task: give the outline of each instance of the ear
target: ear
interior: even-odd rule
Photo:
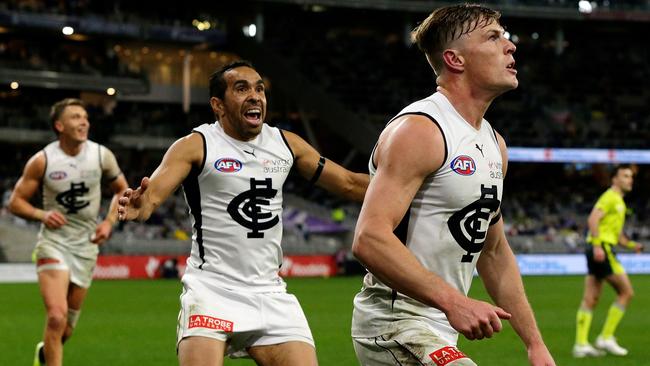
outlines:
[[[54,123],[54,127],[57,132],[59,133],[63,132],[64,128],[63,124],[60,120],[56,120]]]
[[[213,111],[213,112],[217,117],[223,115],[224,105],[223,101],[219,98],[215,97],[211,97],[210,100],[210,104]]]
[[[447,69],[455,73],[460,73],[464,71],[465,62],[464,57],[459,54],[458,50],[452,49],[447,49],[442,53],[444,63]]]

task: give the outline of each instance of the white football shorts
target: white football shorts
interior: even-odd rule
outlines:
[[[210,279],[198,273],[186,273],[182,280],[184,288],[180,297],[181,307],[178,318],[177,337],[177,347],[181,340],[187,337],[198,336],[206,337],[228,342],[226,354],[232,358],[249,357],[247,350],[248,347],[279,344],[291,341],[300,341],[314,346],[314,341],[305,316],[297,299],[294,295],[283,292],[258,293],[220,288]]]
[[[76,255],[66,248],[47,241],[39,241],[34,250],[34,257],[38,272],[46,270],[55,270],[68,271],[70,275],[70,282],[71,282],[83,288],[89,288],[91,284],[93,272],[97,261],[97,254],[90,254],[90,257],[83,257]]]
[[[406,366],[477,366],[473,361],[460,351],[457,347],[418,320],[396,320],[392,325],[393,332],[374,337],[353,337],[353,344],[357,358],[361,366],[393,366],[397,365]]]

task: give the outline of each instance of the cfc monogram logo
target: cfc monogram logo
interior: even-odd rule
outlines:
[[[79,183],[71,183],[69,190],[59,193],[56,197],[56,201],[67,209],[67,214],[74,214],[76,213],[90,204],[90,202],[83,200],[78,200],[78,198],[83,197],[83,195],[89,192],[89,189],[86,187],[84,182]]]
[[[250,178],[250,190],[244,192],[235,197],[228,205],[227,210],[230,215],[236,222],[252,231],[246,234],[248,238],[264,238],[264,233],[262,231],[269,229],[276,225],[279,221],[278,215],[274,216],[269,212],[262,212],[260,206],[268,206],[270,203],[268,199],[274,198],[278,190],[272,189],[272,179],[268,178],[261,180]]]
[[[481,184],[481,196],[480,198],[454,214],[448,219],[448,227],[452,235],[456,241],[467,253],[462,256],[461,262],[470,262],[474,259],[472,253],[476,253],[482,250],[489,226],[490,215],[498,210],[501,202],[496,198],[498,197],[497,186],[493,185],[488,188]]]

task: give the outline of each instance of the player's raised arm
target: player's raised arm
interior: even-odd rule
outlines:
[[[42,178],[45,171],[46,159],[43,151],[39,151],[27,162],[22,175],[17,182],[10,197],[8,208],[12,213],[25,219],[40,221],[46,226],[51,229],[55,229],[64,225],[68,221],[61,212],[54,210],[48,211],[44,211],[33,206],[29,201],[38,190],[42,182]]]
[[[282,132],[286,139],[294,154],[295,160],[295,165],[298,171],[304,178],[317,185],[331,192],[348,199],[362,202],[368,185],[369,177],[367,174],[359,173],[355,173],[346,169],[338,164],[321,156],[316,150],[303,139],[297,135],[291,132],[282,130]]]
[[[393,232],[403,218],[414,196],[427,176],[436,171],[444,162],[445,144],[439,128],[424,116],[409,115],[396,120],[383,132],[373,157],[378,169],[369,186],[356,227],[353,249],[354,255],[381,281],[393,289],[425,304],[437,308],[446,313],[453,327],[470,339],[479,339],[491,336],[493,332],[501,329],[499,317],[508,318],[509,314],[489,304],[470,299],[446,282],[439,276],[427,270]],[[483,318],[487,323],[480,323]]]
[[[166,152],[161,163],[150,177],[144,177],[139,187],[135,189],[127,189],[118,202],[118,218],[123,221],[130,220],[146,221],[155,209],[161,205],[180,185],[190,172],[193,166],[199,167],[203,160],[203,136],[198,133],[192,133],[176,141]]]

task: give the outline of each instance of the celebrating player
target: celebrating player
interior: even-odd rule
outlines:
[[[121,220],[145,220],[181,183],[193,222],[192,249],[182,281],[184,288],[181,298],[177,340],[179,365],[223,365],[224,352],[232,357],[251,356],[259,365],[317,365],[312,335],[296,297],[286,292],[286,285],[278,274],[282,261],[282,188],[291,168],[295,167],[301,175],[329,191],[354,200],[362,200],[368,183],[368,175],[353,173],[326,159],[300,137],[290,132],[270,127],[264,123],[266,112],[265,83],[250,63],[240,61],[223,67],[210,77],[210,103],[217,121],[209,124],[203,124],[171,146],[150,179],[145,177],[136,190],[128,189],[119,201],[119,216]]]
[[[496,11],[481,6],[468,4],[438,8],[412,32],[413,40],[425,54],[437,77],[438,92],[408,106],[390,121],[380,136],[369,162],[372,177],[356,228],[353,252],[368,269],[361,292],[355,297],[352,330],[357,357],[363,366],[397,365],[476,365],[455,346],[459,332],[469,339],[482,339],[502,330],[501,319],[508,319],[526,346],[530,365],[548,366],[555,364],[542,339],[526,297],[515,258],[505,237],[500,207],[507,164],[507,152],[504,140],[483,117],[493,100],[502,93],[518,86],[513,55],[516,48],[505,36]],[[467,294],[476,267],[490,295],[498,306],[471,299]]]
[[[54,366],[61,365],[63,360],[63,343],[71,336],[80,314],[80,310],[92,280],[92,274],[99,251],[97,247],[109,238],[117,218],[117,200],[128,186],[112,152],[107,148],[87,139],[90,122],[82,100],[70,98],[57,102],[52,106],[50,115],[52,127],[59,138],[33,156],[28,162],[10,197],[9,208],[11,212],[23,218],[42,222],[35,251],[39,285],[46,311],[47,319],[43,339],[37,346],[34,362],[34,366],[43,365]],[[97,220],[101,197],[101,178],[108,182],[114,194],[107,216],[98,225]],[[29,201],[41,186],[43,190],[43,209],[35,208]]]
[[[626,356],[628,351],[619,345],[614,336],[615,331],[634,293],[631,283],[623,267],[617,259],[613,249],[617,244],[638,252],[642,250],[642,245],[626,237],[623,230],[627,208],[622,196],[632,190],[633,182],[633,169],[628,165],[620,165],[615,168],[612,176],[611,187],[601,195],[590,213],[588,220],[589,234],[587,238],[587,247],[585,252],[587,257],[588,273],[585,279],[584,292],[581,304],[576,317],[576,340],[573,350],[573,355],[578,358],[603,356],[606,352],[619,356]],[[618,294],[615,301],[610,307],[602,330],[596,341],[596,349],[587,341],[592,318],[592,312],[598,302],[604,281],[610,284]]]

